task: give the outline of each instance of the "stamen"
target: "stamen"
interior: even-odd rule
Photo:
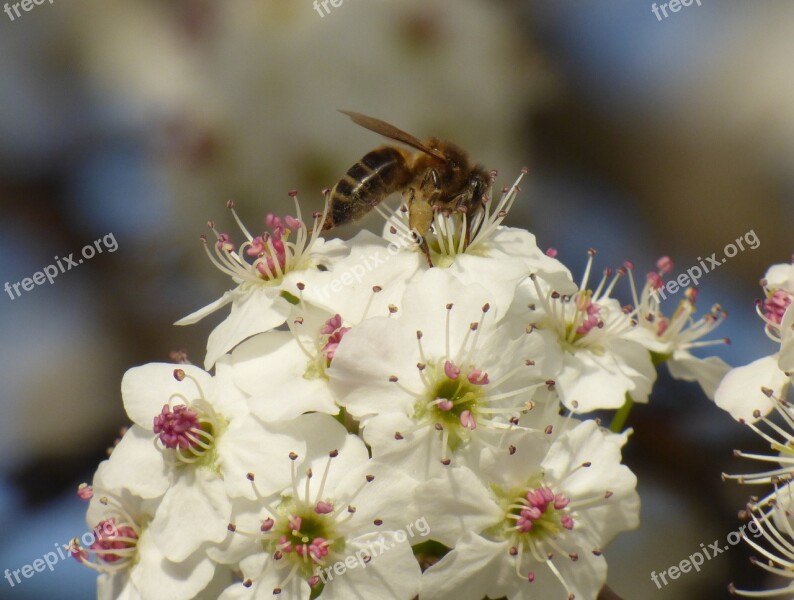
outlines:
[[[317,502],[321,499],[326,483],[332,460],[338,456],[338,450],[333,450],[329,453],[329,457],[327,461],[316,498]]]

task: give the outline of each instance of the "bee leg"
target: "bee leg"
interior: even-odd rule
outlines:
[[[408,202],[409,228],[418,240],[420,248],[427,259],[430,266],[432,266],[432,260],[426,238],[433,221],[434,209],[423,195],[416,196],[411,189]]]
[[[425,237],[419,236],[420,241],[419,246],[426,258],[428,263],[428,266],[432,268],[433,266],[432,258],[429,249],[427,242]]]

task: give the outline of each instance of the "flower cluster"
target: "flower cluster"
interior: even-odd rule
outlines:
[[[769,597],[794,594],[794,533],[792,483],[794,476],[794,408],[787,398],[794,382],[794,271],[794,258],[791,264],[778,264],[770,267],[761,282],[764,295],[756,304],[757,311],[764,323],[764,331],[777,347],[777,351],[750,364],[732,369],[724,378],[717,390],[715,400],[718,405],[761,437],[770,447],[772,454],[768,455],[735,451],[737,456],[758,461],[771,467],[766,471],[744,474],[724,474],[722,478],[744,484],[762,485],[766,487],[765,495],[751,497],[742,513],[745,518],[751,519],[762,533],[763,544],[743,534],[745,541],[764,559],[753,558],[752,562],[772,574],[788,578],[790,582],[782,587],[765,591],[741,591],[732,584],[728,587],[733,594],[756,597]]]
[[[519,191],[519,180],[474,215],[437,213],[426,241],[435,266],[430,267],[408,227],[404,208],[388,215],[383,237],[363,231],[347,242],[319,237],[326,212],[314,214],[310,230],[299,211],[292,217],[266,216],[266,233],[252,234],[236,218],[245,239],[240,244],[210,223],[215,239],[204,241],[210,260],[235,283],[221,299],[178,322],[193,323],[228,304],[232,311],[210,335],[203,369],[186,362],[150,364],[128,370],[122,382],[123,402],[132,425],[80,495],[89,501],[89,525],[113,523],[113,534],[86,548],[73,545],[74,558],[98,571],[100,598],[291,598],[471,599],[595,598],[607,579],[603,549],[615,535],[638,525],[639,505],[635,476],[620,460],[630,432],[610,432],[584,413],[647,402],[660,362],[668,362],[672,375],[699,381],[708,393],[722,364],[695,358],[688,351],[723,318],[718,308],[695,322],[693,290],[672,316],[664,316],[653,294],[661,275],[653,272],[639,295],[631,278],[634,306],[624,306],[613,296],[617,282],[632,270],[630,263],[591,282],[596,253],[591,250],[584,275],[578,285],[553,250],[541,251],[531,233],[501,225]],[[425,519],[426,533],[407,544],[404,529],[413,519]],[[770,320],[781,301],[769,302]]]

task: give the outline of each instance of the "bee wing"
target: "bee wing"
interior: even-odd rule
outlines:
[[[442,154],[428,147],[415,137],[381,120],[358,113],[342,110],[338,111],[348,116],[357,124],[376,133],[403,143],[413,147],[445,162],[447,158]]]

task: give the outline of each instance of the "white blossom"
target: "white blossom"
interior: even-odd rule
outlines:
[[[692,354],[690,350],[729,342],[728,338],[713,340],[700,340],[718,326],[728,316],[719,305],[714,305],[707,314],[695,320],[697,291],[694,287],[686,290],[672,315],[668,316],[662,311],[658,293],[664,284],[663,276],[672,270],[673,262],[664,255],[657,262],[658,271],[648,273],[643,288],[638,294],[633,275],[633,266],[629,262],[625,265],[629,275],[634,305],[633,319],[638,323],[636,340],[650,350],[655,364],[666,363],[671,374],[674,378],[698,383],[711,400],[721,380],[730,369],[729,365],[717,356],[701,358]]]
[[[770,267],[761,282],[765,298],[756,304],[757,312],[764,322],[764,330],[768,337],[780,346],[779,350],[770,355],[733,369],[724,377],[715,394],[715,403],[738,420],[751,422],[769,413],[775,406],[774,398],[785,399],[794,380],[789,373],[794,362],[792,343],[792,328],[794,324],[794,311],[791,306],[794,295],[794,265],[779,264]]]
[[[410,284],[399,307],[395,307],[393,316],[368,319],[347,333],[327,373],[339,403],[362,422],[364,439],[372,446],[374,457],[392,462],[421,477],[430,476],[457,457],[476,456],[482,444],[488,444],[488,433],[509,428],[510,422],[531,406],[532,394],[556,374],[559,367],[559,354],[540,332],[532,329],[516,331],[504,322],[496,309],[491,308],[494,294],[477,285],[465,285],[447,271],[433,268]]]
[[[82,546],[77,538],[72,541],[71,552],[78,561],[100,573],[97,582],[97,600],[147,600],[151,598],[165,597],[175,600],[187,600],[201,596],[211,597],[230,583],[231,575],[228,569],[216,565],[202,552],[195,552],[177,561],[167,559],[149,531],[151,522],[160,501],[138,498],[124,490],[107,485],[104,475],[108,472],[108,460],[100,464],[94,477],[92,487],[81,486],[80,496],[91,501],[86,516],[94,541],[88,546]]]
[[[318,237],[325,215],[316,214],[311,233],[300,217],[266,217],[269,232],[255,237],[237,219],[246,240],[239,248],[219,232],[208,256],[237,285],[219,300],[178,323],[193,323],[229,303],[232,313],[210,334],[204,366],[215,374],[189,364],[149,364],[129,370],[122,380],[122,400],[132,424],[94,478],[123,533],[94,549],[75,548],[75,556],[99,569],[101,597],[208,597],[235,600],[277,596],[293,600],[347,600],[351,598],[436,599],[595,597],[607,579],[603,547],[619,532],[637,526],[639,505],[634,474],[621,463],[621,449],[629,436],[609,433],[593,421],[580,422],[569,413],[621,407],[627,399],[646,401],[655,377],[652,354],[665,358],[680,377],[700,377],[689,353],[711,321],[692,322],[693,300],[668,320],[653,302],[647,284],[633,307],[623,307],[610,295],[623,269],[588,288],[593,252],[579,287],[551,250],[542,253],[531,233],[501,225],[518,193],[521,176],[493,206],[487,198],[482,211],[448,213],[438,210],[427,239],[434,265],[428,265],[402,211],[389,215],[384,238],[365,231],[345,242]],[[423,574],[411,544],[397,534],[420,514],[430,522],[427,535],[450,550]],[[92,523],[110,519],[89,509]]]
[[[621,464],[620,450],[627,440],[627,434],[612,434],[600,428],[591,420],[550,435],[541,432],[516,430],[507,434],[501,448],[486,450],[478,471],[463,467],[452,468],[439,477],[419,485],[416,494],[417,509],[428,518],[432,538],[451,548],[450,552],[423,574],[422,597],[438,600],[481,600],[486,596],[492,598],[505,597],[509,600],[567,598],[595,599],[606,580],[606,563],[601,550],[618,533],[638,525],[639,500],[635,490],[636,479],[629,469]]]
[[[350,598],[386,598],[410,600],[419,592],[420,570],[408,544],[395,542],[393,533],[413,518],[410,493],[415,484],[407,475],[371,461],[364,443],[327,415],[313,414],[298,418],[308,443],[305,456],[293,452],[274,459],[275,464],[284,463],[292,468],[292,483],[280,494],[239,503],[231,529],[234,533],[229,544],[212,554],[218,559],[239,562],[244,581],[233,585],[220,597],[224,600],[278,596],[287,600],[307,600],[314,589],[315,595],[323,600],[344,600]],[[342,575],[333,568],[340,561],[348,565]],[[373,547],[377,541],[377,547],[385,547],[389,552],[379,557]]]
[[[237,287],[224,293],[221,298],[177,321],[176,325],[193,324],[228,304],[232,306],[229,316],[213,330],[209,337],[204,365],[208,370],[224,354],[252,335],[270,330],[284,323],[289,313],[291,300],[297,292],[297,285],[311,280],[321,273],[318,267],[330,263],[333,257],[343,251],[343,244],[337,240],[327,243],[319,236],[320,226],[324,220],[324,214],[314,214],[314,228],[309,232],[300,212],[296,193],[290,193],[295,199],[296,217],[288,216],[283,219],[271,214],[266,217],[267,232],[256,236],[252,235],[239,219],[231,202],[229,207],[246,240],[238,248],[228,234],[217,232],[213,222],[208,223],[217,238],[210,251],[207,238],[201,237],[210,261],[220,270],[231,277]],[[295,240],[289,240],[294,233]]]
[[[206,543],[220,543],[225,539],[232,508],[231,497],[255,497],[246,473],[259,465],[266,464],[290,449],[299,449],[303,446],[281,428],[277,431],[260,423],[250,415],[243,393],[232,384],[228,358],[216,364],[217,373],[214,377],[195,366],[154,363],[132,369],[126,373],[122,382],[122,392],[125,408],[134,423],[111,455],[105,477],[111,485],[125,488],[144,498],[162,498],[150,526],[150,532],[161,551],[173,561],[182,561]],[[284,487],[289,481],[289,469],[273,467],[256,482],[260,493],[271,493]]]
[[[646,402],[656,375],[649,351],[634,339],[633,330],[636,326],[629,313],[611,294],[620,276],[624,274],[623,268],[614,274],[608,268],[594,290],[588,287],[595,251],[590,250],[585,272],[578,287],[573,283],[574,293],[564,293],[552,287],[534,274],[519,288],[514,309],[521,323],[525,323],[551,334],[563,357],[562,371],[555,377],[555,388],[566,407],[576,412],[585,413],[593,410],[620,408],[629,398],[635,402]]]

